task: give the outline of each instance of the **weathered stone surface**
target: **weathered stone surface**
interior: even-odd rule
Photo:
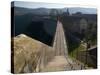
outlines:
[[[45,46],[49,47],[48,46],[44,44],[29,37],[23,34],[20,35],[13,38],[14,42],[14,50],[13,48],[14,52],[14,73],[27,72],[34,72],[37,66],[37,63],[39,59],[41,54],[39,53],[44,51],[41,50],[43,50],[43,46],[47,47]]]

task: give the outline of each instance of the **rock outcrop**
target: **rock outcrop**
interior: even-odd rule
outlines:
[[[42,43],[27,36],[23,34],[20,35],[19,35],[15,37],[11,40],[13,40],[14,47],[13,45],[12,51],[13,55],[12,53],[13,57],[12,55],[14,61],[13,65],[14,64],[13,68],[14,66],[14,73],[25,73],[26,72],[27,73],[36,71],[37,67],[38,69],[37,65],[40,64],[42,64],[38,62],[41,60],[39,60],[41,57],[41,55],[46,57],[47,56],[43,54],[44,51],[42,50],[46,50],[42,48],[45,47],[43,48],[48,48],[48,52],[50,48],[50,52],[48,53],[52,52],[51,47],[48,46]],[[50,55],[52,54],[48,54]],[[48,56],[50,57],[52,56]]]

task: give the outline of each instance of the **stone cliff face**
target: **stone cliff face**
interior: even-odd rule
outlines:
[[[15,37],[11,40],[13,40],[14,47],[13,45],[12,51],[13,55],[12,53],[13,57],[12,55],[13,59],[11,59],[15,62],[13,62],[14,66],[13,64],[14,69],[14,73],[23,73],[28,72],[26,73],[31,72],[32,72],[36,71],[37,65],[39,61],[39,59],[41,56],[41,52],[43,52],[44,48],[43,50],[43,46],[48,47],[46,48],[51,48],[49,47],[48,46],[44,44],[29,37],[23,34],[22,34],[20,35],[19,35]]]

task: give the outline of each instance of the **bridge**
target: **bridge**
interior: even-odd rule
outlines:
[[[15,51],[11,52],[14,53],[14,57],[13,54],[12,55],[12,62],[13,60],[12,65],[13,65],[12,68],[13,69],[12,72],[15,73],[23,73],[38,72],[42,72],[59,71],[76,70],[85,69],[87,68],[84,64],[77,60],[72,58],[68,55],[68,49],[66,40],[63,27],[63,26],[59,19],[57,22],[57,24],[56,31],[53,42],[53,47],[47,45],[26,35],[22,34],[15,37],[14,38],[14,47],[11,49]],[[19,60],[20,59],[22,60]]]
[[[43,49],[40,58],[41,56],[41,58],[38,63],[36,70],[36,72],[40,72],[55,71],[64,71],[69,70],[73,70],[77,69],[75,70],[85,69],[86,68],[84,64],[75,59],[70,58],[68,55],[68,49],[65,36],[63,27],[61,22],[58,20],[57,25],[56,31],[54,39],[53,47],[52,48],[48,48],[48,47],[44,45],[42,48]]]

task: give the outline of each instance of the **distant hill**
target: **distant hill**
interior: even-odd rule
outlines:
[[[33,9],[29,8],[16,7],[11,7],[14,8],[14,13],[15,15],[19,15],[22,14],[20,15],[31,13],[31,14],[40,15],[48,15],[50,11],[50,9],[42,8]]]
[[[84,14],[96,14],[97,13],[97,9],[93,8],[88,8],[76,7],[71,7],[69,8],[68,8],[70,13],[82,12]],[[65,9],[66,9],[66,8],[65,7]]]
[[[74,7],[70,7],[66,8],[68,7],[64,8],[59,8],[61,9],[55,8],[33,8],[35,9],[30,8],[16,7],[11,7],[14,8],[15,14],[16,15],[21,15],[29,13],[31,13],[35,15],[49,15],[53,9],[54,10],[60,12],[61,15],[63,12],[67,12],[67,9],[69,9],[69,13],[71,14],[75,13],[80,12],[84,14],[97,14],[97,9],[93,8],[88,8]],[[52,14],[53,14],[53,13],[52,12]],[[54,12],[54,14],[55,14],[55,13]]]

